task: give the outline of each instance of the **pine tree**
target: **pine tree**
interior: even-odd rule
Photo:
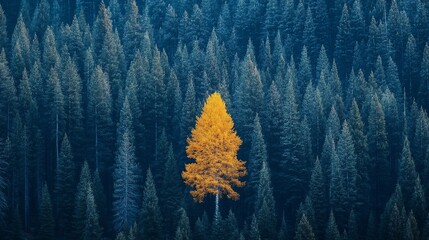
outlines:
[[[88,126],[90,135],[90,142],[93,147],[93,151],[94,155],[89,155],[94,157],[96,170],[97,168],[100,173],[104,173],[104,168],[108,166],[109,161],[108,160],[111,156],[113,144],[112,140],[113,136],[112,125],[113,127],[112,118],[112,101],[109,82],[106,75],[100,66],[97,66],[92,75],[88,90],[88,105],[87,109],[89,122]]]
[[[347,228],[348,232],[348,239],[351,240],[358,240],[359,238],[359,228],[357,218],[355,213],[353,209],[350,212],[350,214],[348,220]]]
[[[357,190],[356,185],[357,175],[356,164],[357,158],[356,160],[355,150],[351,133],[350,134],[349,126],[346,119],[343,124],[342,131],[340,137],[338,141],[337,150],[337,154],[340,159],[340,171],[341,177],[344,182],[344,188],[346,196],[346,200],[347,212],[351,210],[355,203]]]
[[[187,216],[186,211],[182,208],[179,209],[179,214],[177,214],[181,217],[179,219],[175,237],[176,240],[190,240],[191,238],[191,230],[189,224],[189,220]]]
[[[312,228],[305,215],[306,214],[302,215],[301,219],[297,227],[297,229],[295,235],[295,240],[314,240],[315,238],[315,236],[312,230]]]
[[[352,40],[349,11],[347,6],[348,5],[344,4],[341,17],[338,28],[338,32],[336,37],[335,50],[335,57],[338,63],[341,63],[339,67],[342,71],[341,76],[345,76],[346,73],[348,73],[351,65],[351,60],[350,56],[352,56],[353,46],[354,42]]]
[[[1,5],[0,6],[0,40],[1,38],[0,45],[0,49],[6,48],[7,46],[8,41],[7,32],[7,21],[5,13]]]
[[[260,180],[260,171],[262,168],[262,164],[267,161],[267,154],[266,147],[262,133],[261,125],[259,120],[259,116],[257,114],[254,121],[254,127],[248,161],[248,178],[247,182],[248,196],[248,201],[252,202],[254,201],[254,197],[257,191]]]
[[[54,146],[49,148],[50,152],[49,153],[51,157],[55,163],[56,169],[58,172],[59,162],[60,138],[62,134],[63,130],[64,116],[64,97],[63,93],[61,89],[60,82],[58,74],[58,69],[52,68],[49,73],[49,76],[47,81],[46,100],[46,108],[51,110],[46,112],[48,125],[47,134],[48,143]]]
[[[262,166],[260,172],[259,181],[255,206],[255,211],[258,222],[258,227],[261,239],[272,239],[276,237],[275,233],[276,227],[276,222],[275,203],[272,191],[271,182],[271,175],[266,161],[262,161]]]
[[[341,240],[341,236],[337,226],[333,212],[332,213],[332,209],[329,218],[328,224],[326,228],[325,237],[325,239],[337,240]]]
[[[402,235],[402,223],[403,219],[401,219],[400,213],[397,206],[395,204],[390,215],[390,218],[388,224],[388,233],[386,237],[389,239],[396,240],[400,240]]]
[[[427,42],[424,48],[421,64],[420,77],[421,77],[418,94],[418,98],[421,99],[427,99],[429,96],[429,80],[428,82],[429,74],[429,46]],[[422,105],[427,108],[428,106],[427,102],[423,100]]]
[[[139,219],[139,226],[140,230],[139,234],[140,238],[147,239],[162,239],[163,235],[162,228],[162,219],[161,214],[158,203],[157,191],[156,191],[154,182],[150,168],[149,168],[146,175],[146,180],[144,189],[143,194],[143,199],[142,208]]]
[[[287,87],[287,93],[283,110],[285,114],[284,119],[283,131],[281,138],[281,143],[284,150],[283,154],[283,158],[278,167],[279,172],[282,174],[278,176],[279,182],[285,188],[281,191],[283,196],[287,196],[285,203],[288,210],[286,213],[292,214],[291,210],[297,207],[304,197],[307,179],[308,178],[305,166],[305,161],[299,158],[303,147],[300,140],[299,127],[299,113],[297,108],[297,104],[295,96],[295,90],[293,80],[289,80]]]
[[[350,112],[350,128],[356,155],[356,169],[357,173],[356,180],[357,186],[356,204],[356,208],[359,209],[358,212],[361,212],[361,208],[365,207],[368,202],[369,186],[368,177],[369,161],[368,148],[367,137],[364,132],[364,124],[361,117],[358,105],[355,99],[353,100]]]
[[[234,213],[230,210],[227,217],[226,218],[223,222],[224,228],[225,233],[229,234],[228,238],[225,238],[231,240],[240,238],[239,228],[237,222],[237,220]]]
[[[10,139],[8,138],[4,140],[0,138],[0,221],[4,221],[5,219],[6,212],[8,208],[7,196],[8,184],[8,176],[9,178],[7,171],[9,168],[10,161],[12,152]]]
[[[317,236],[323,235],[325,228],[325,224],[327,216],[327,212],[326,210],[328,203],[326,188],[325,178],[324,178],[320,162],[318,157],[315,162],[311,177],[309,189],[309,196],[311,200],[315,214],[314,231]]]
[[[371,157],[368,170],[372,188],[372,194],[375,198],[375,202],[373,202],[379,209],[387,199],[389,194],[390,170],[388,160],[389,154],[389,150],[385,125],[385,119],[383,111],[377,95],[373,93],[371,99],[371,106],[368,121],[368,138],[369,154]]]
[[[427,205],[424,195],[424,191],[421,184],[420,177],[417,177],[414,184],[414,191],[411,199],[410,206],[412,210],[415,214],[417,220],[420,225],[421,226],[422,226],[425,220],[426,215]]]
[[[17,103],[16,90],[13,79],[8,66],[8,62],[6,56],[5,49],[2,49],[0,56],[0,107],[1,111],[6,114],[1,114],[0,122],[2,129],[6,129],[2,137],[8,136],[10,132],[11,128],[11,120],[15,110]]]
[[[58,172],[56,172],[56,182],[55,187],[56,215],[58,218],[58,227],[64,234],[68,234],[71,229],[71,225],[73,214],[73,202],[69,200],[73,199],[74,194],[75,182],[75,174],[74,161],[72,153],[72,149],[70,143],[68,139],[67,134],[65,134],[61,144],[60,156],[58,166]]]
[[[121,113],[120,120],[118,125],[117,134],[118,135],[117,150],[115,162],[115,169],[113,174],[114,184],[114,199],[113,206],[115,229],[119,232],[129,229],[136,220],[138,212],[138,202],[140,198],[140,189],[138,184],[140,176],[139,170],[139,166],[135,159],[134,136],[134,132],[132,128],[132,119],[128,101],[126,97]]]
[[[177,223],[177,218],[181,215],[177,211],[183,198],[182,183],[181,185],[179,170],[178,171],[176,160],[174,156],[172,144],[169,144],[167,153],[167,157],[164,168],[164,175],[162,179],[160,198],[159,197],[161,210],[163,214],[164,220],[164,227],[167,229],[172,229],[174,230],[173,226]]]
[[[78,68],[74,61],[69,57],[65,63],[64,72],[63,70],[61,80],[64,99],[64,108],[65,130],[70,137],[70,142],[75,154],[78,159],[82,157],[81,150],[82,145],[83,123],[82,89],[81,83],[82,81],[80,77],[78,72]]]
[[[124,30],[124,34],[123,39],[125,56],[126,54],[127,63],[133,59],[136,51],[140,44],[139,42],[143,33],[142,28],[139,22],[140,21],[139,10],[135,0],[130,0],[132,1],[127,1],[126,5],[126,9]],[[114,24],[117,26],[119,24]]]
[[[82,240],[100,240],[101,238],[102,233],[102,229],[99,224],[99,218],[97,210],[97,206],[96,206],[93,193],[92,188],[90,185],[87,189],[86,198],[86,211],[85,215],[84,226],[82,234]]]
[[[42,194],[42,201],[40,205],[39,212],[39,226],[37,235],[37,239],[44,240],[56,239],[55,238],[55,221],[53,216],[53,212],[49,191],[46,182],[43,187]]]
[[[81,169],[79,181],[76,191],[76,195],[74,203],[73,223],[72,224],[73,230],[73,234],[76,239],[81,239],[83,230],[85,226],[86,206],[87,207],[86,201],[88,189],[91,185],[91,178],[88,163],[84,162]]]
[[[417,178],[417,174],[415,169],[415,165],[411,155],[410,146],[409,142],[407,137],[405,135],[403,146],[402,154],[401,158],[399,162],[398,183],[400,184],[403,194],[405,202],[406,207],[409,207],[410,200],[414,191],[414,185]]]

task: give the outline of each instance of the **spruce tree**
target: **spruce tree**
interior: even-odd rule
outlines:
[[[407,137],[405,135],[403,146],[402,154],[401,158],[399,162],[398,183],[400,184],[401,188],[403,194],[406,207],[409,207],[410,201],[414,191],[414,185],[417,178],[417,174],[415,169],[415,165],[411,155],[410,146],[409,142]]]
[[[178,213],[179,219],[175,237],[175,240],[190,240],[191,238],[191,230],[189,224],[189,220],[187,216],[186,211],[182,208],[181,207],[178,211]]]
[[[87,203],[86,205],[87,191],[91,184],[91,178],[88,163],[84,162],[81,169],[80,174],[79,182],[76,189],[76,194],[74,204],[73,222],[72,224],[73,230],[73,234],[76,239],[81,239],[83,230],[85,227],[85,218]]]
[[[368,138],[369,154],[371,157],[368,167],[368,171],[372,188],[372,194],[375,198],[372,203],[381,209],[383,202],[387,201],[390,187],[389,183],[391,178],[388,160],[389,156],[389,148],[385,126],[385,119],[383,111],[377,95],[373,92],[371,99],[370,111],[368,119]]]
[[[7,196],[8,184],[8,177],[9,179],[8,172],[9,166],[12,152],[10,139],[8,138],[4,140],[0,138],[0,221],[4,221],[5,219],[6,212],[8,208]]]
[[[140,233],[139,231],[139,236],[144,239],[162,239],[163,235],[162,230],[162,222],[161,213],[158,204],[158,200],[157,193],[151,171],[149,168],[147,171],[145,185],[143,193],[143,198],[142,209],[140,214],[139,223]]]
[[[1,38],[0,45],[0,49],[6,48],[7,46],[8,41],[7,32],[7,21],[5,13],[2,6],[0,4],[0,40]]]
[[[93,72],[88,89],[88,105],[87,107],[89,124],[87,124],[88,130],[90,137],[91,152],[90,156],[94,156],[95,164],[95,168],[99,170],[100,173],[104,173],[104,169],[110,164],[109,159],[112,155],[113,141],[112,143],[113,133],[112,129],[113,125],[112,120],[112,100],[110,91],[110,87],[107,75],[103,71],[101,67],[97,66]]]
[[[12,77],[10,72],[6,55],[5,49],[2,49],[0,55],[0,107],[1,111],[5,113],[1,115],[0,119],[0,123],[3,129],[6,129],[2,137],[5,137],[9,135],[11,128],[12,117],[14,113],[17,103],[16,88]]]
[[[327,217],[327,212],[326,210],[328,205],[328,201],[326,189],[326,185],[321,166],[319,159],[317,158],[315,162],[311,177],[309,189],[309,196],[311,200],[315,214],[314,231],[317,236],[323,235],[325,228],[325,224]]]
[[[276,227],[276,222],[275,203],[272,191],[269,167],[265,161],[262,162],[262,167],[260,171],[259,182],[257,192],[256,202],[255,207],[255,211],[258,222],[258,227],[261,239],[272,239],[276,237],[275,233]]]
[[[114,197],[113,208],[115,229],[119,232],[128,230],[135,221],[136,221],[138,213],[138,202],[140,199],[140,189],[138,184],[140,176],[140,170],[135,158],[134,137],[134,132],[132,128],[132,120],[128,100],[126,98],[122,109],[117,131],[118,137],[116,158],[115,161],[115,167],[113,175],[114,183]]]
[[[67,236],[71,229],[71,225],[73,214],[73,202],[69,200],[71,200],[75,194],[74,187],[75,189],[75,174],[74,161],[72,153],[72,149],[70,143],[68,139],[67,134],[65,134],[61,144],[60,156],[58,166],[58,172],[56,172],[56,178],[55,191],[56,215],[58,219],[58,229]]]
[[[313,240],[315,239],[315,235],[314,234],[311,226],[307,219],[306,214],[302,215],[301,219],[297,227],[297,229],[295,235],[295,240]]]
[[[100,226],[99,221],[99,217],[93,193],[92,188],[90,185],[87,189],[86,198],[86,210],[84,222],[84,226],[82,234],[82,240],[100,240],[101,238],[102,233],[102,229]]]
[[[284,150],[283,154],[283,158],[278,167],[278,171],[282,174],[277,175],[279,182],[285,189],[281,190],[282,196],[287,196],[285,200],[285,204],[288,210],[287,213],[292,214],[290,210],[297,207],[304,197],[307,179],[308,177],[306,172],[305,163],[306,162],[299,158],[303,147],[300,140],[299,127],[299,113],[297,108],[297,104],[295,96],[295,89],[293,80],[289,80],[287,87],[287,93],[283,110],[285,111],[283,130],[281,138],[281,143]]]
[[[332,210],[331,210],[327,227],[326,228],[325,235],[325,239],[337,240],[341,240],[341,236],[337,226],[335,218]]]
[[[48,188],[46,182],[43,187],[42,194],[42,199],[39,210],[39,226],[37,234],[37,239],[44,240],[51,240],[55,239],[55,222],[53,214],[53,210],[51,202],[51,200]]]
[[[262,133],[261,125],[259,120],[259,116],[257,114],[254,120],[254,127],[252,137],[251,146],[250,150],[247,165],[248,163],[248,178],[246,187],[248,191],[248,201],[254,202],[254,197],[258,189],[258,185],[260,181],[260,172],[262,168],[262,164],[267,161],[267,152],[266,147]]]
[[[344,182],[344,188],[346,196],[346,200],[347,212],[351,210],[355,203],[356,199],[356,194],[357,190],[356,185],[357,175],[356,164],[357,158],[356,158],[354,145],[351,133],[350,134],[349,126],[346,119],[343,124],[342,131],[338,141],[337,148],[337,154],[340,160],[340,171],[341,177]]]
[[[167,157],[164,168],[164,175],[162,179],[161,189],[163,189],[160,193],[160,205],[164,220],[164,227],[167,229],[172,229],[174,230],[173,226],[177,223],[177,218],[180,217],[180,209],[178,213],[177,211],[183,198],[183,194],[181,180],[175,157],[173,151],[172,143],[168,145]]]

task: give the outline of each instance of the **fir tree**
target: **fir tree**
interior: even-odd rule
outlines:
[[[73,202],[69,200],[73,199],[74,194],[75,182],[75,174],[74,161],[72,153],[72,149],[70,143],[68,139],[67,134],[65,134],[61,144],[60,157],[59,156],[58,171],[56,174],[55,195],[56,195],[55,202],[56,200],[56,215],[59,219],[58,223],[58,227],[63,233],[67,234],[70,232],[73,213]]]
[[[47,185],[45,182],[42,193],[42,201],[40,205],[39,212],[39,226],[37,235],[37,239],[45,240],[54,239],[55,239],[55,222],[53,214],[53,210],[51,202],[50,196]]]
[[[5,13],[2,6],[0,4],[0,40],[1,38],[0,44],[0,48],[2,49],[7,47],[8,40],[7,31],[7,21]]]
[[[314,232],[319,236],[323,235],[325,229],[325,225],[327,214],[326,207],[327,209],[328,200],[326,190],[326,185],[321,166],[319,159],[317,158],[315,162],[311,177],[309,189],[309,196],[311,200],[315,214]]]
[[[275,203],[272,191],[270,175],[269,169],[267,164],[264,160],[262,163],[262,167],[260,171],[259,182],[257,192],[256,202],[255,207],[256,216],[258,221],[258,228],[260,233],[261,239],[271,239],[275,238],[275,229],[276,224]]]
[[[325,239],[337,240],[341,240],[341,236],[337,226],[335,218],[333,213],[331,209],[331,212],[329,218],[328,224],[326,228],[325,237]]]
[[[302,215],[301,219],[297,227],[297,229],[295,235],[295,240],[314,240],[315,238],[315,236],[312,230],[312,228],[305,215],[306,214]]]
[[[126,230],[130,228],[132,224],[136,221],[138,212],[138,202],[140,198],[139,187],[138,183],[140,175],[139,168],[135,158],[134,137],[134,132],[132,128],[132,120],[128,101],[126,97],[122,110],[117,132],[118,136],[117,150],[115,162],[115,169],[113,174],[114,182],[114,198],[113,207],[115,228],[118,232]]]
[[[144,189],[143,194],[143,198],[142,209],[140,214],[139,223],[140,227],[140,232],[139,234],[141,238],[148,239],[162,239],[163,234],[162,231],[162,222],[161,213],[158,204],[158,200],[157,193],[151,171],[149,168],[146,175],[146,180]]]
[[[5,49],[2,48],[0,56],[0,97],[0,107],[1,111],[5,113],[1,115],[0,119],[0,123],[3,129],[6,129],[5,134],[2,136],[4,137],[9,135],[11,128],[11,120],[15,110],[17,103],[16,90],[13,79],[8,66],[8,62],[6,56]]]
[[[403,145],[402,156],[399,162],[399,170],[398,177],[399,175],[398,182],[401,186],[406,206],[408,207],[411,199],[410,199],[414,191],[414,185],[417,178],[417,174],[415,169],[415,165],[411,155],[410,146],[409,142],[407,137],[405,136]]]
[[[180,208],[178,212],[180,212],[177,214],[181,217],[179,219],[175,237],[175,240],[190,240],[191,238],[191,230],[189,224],[189,220],[187,216],[186,211],[182,208]]]
[[[267,154],[266,147],[262,133],[261,125],[259,120],[259,116],[257,114],[254,121],[254,127],[248,161],[248,179],[246,188],[248,189],[249,199],[250,202],[253,202],[252,199],[254,200],[253,196],[256,194],[260,180],[260,172],[262,168],[262,164],[267,162]]]
[[[101,239],[102,231],[102,229],[99,224],[99,218],[97,210],[97,206],[96,206],[93,193],[92,188],[90,185],[87,189],[86,198],[86,211],[85,215],[84,226],[82,234],[82,240],[97,240]]]

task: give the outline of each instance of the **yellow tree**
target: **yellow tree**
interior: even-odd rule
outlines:
[[[237,152],[242,142],[234,129],[234,124],[231,116],[227,113],[225,104],[219,93],[216,92],[209,96],[204,105],[201,116],[197,118],[195,127],[191,132],[191,137],[187,139],[188,144],[186,151],[188,157],[195,160],[195,163],[186,164],[185,169],[181,174],[186,184],[194,188],[190,192],[195,201],[202,202],[207,194],[211,194],[216,195],[216,212],[218,212],[219,198],[223,193],[229,198],[235,200],[239,200],[239,194],[232,188],[233,186],[242,187],[245,183],[238,179],[246,175],[245,162],[237,159]]]

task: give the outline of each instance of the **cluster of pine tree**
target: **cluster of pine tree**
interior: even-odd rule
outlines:
[[[22,1],[1,1],[0,16],[0,237],[6,239],[177,239],[271,239],[322,240],[429,239],[429,116],[429,0],[385,0],[144,0],[44,0]],[[242,198],[236,202],[222,199],[220,212],[214,211],[213,196],[201,205],[193,201],[180,176],[186,162],[185,145],[206,98],[213,91],[220,92],[234,121],[237,132],[243,141],[238,158],[245,160],[248,173],[245,188],[237,190]]]

